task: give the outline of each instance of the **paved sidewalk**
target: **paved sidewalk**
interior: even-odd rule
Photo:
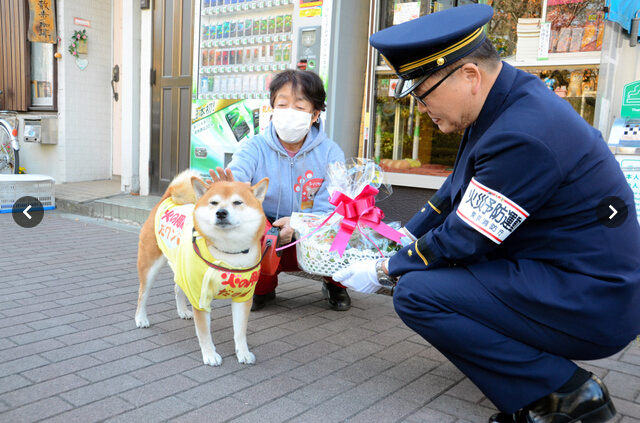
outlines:
[[[8,214],[0,215],[0,226],[3,232],[0,267],[0,422],[154,422],[159,421],[200,422],[230,421],[235,422],[455,422],[484,423],[496,409],[454,366],[398,320],[389,297],[353,293],[353,307],[345,313],[326,309],[318,282],[289,275],[282,276],[276,304],[250,315],[248,342],[258,361],[254,366],[239,365],[235,359],[229,301],[213,301],[213,339],[224,361],[222,367],[203,366],[192,321],[179,320],[175,311],[171,270],[165,268],[153,289],[149,303],[150,329],[136,329],[134,321],[138,285],[136,271],[138,227],[50,211],[34,229],[21,229]],[[582,364],[603,379],[611,391],[619,414],[612,422],[627,423],[640,422],[640,346],[631,345],[615,357]]]

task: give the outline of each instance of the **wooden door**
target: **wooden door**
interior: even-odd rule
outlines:
[[[155,0],[153,16],[152,102],[151,155],[150,172],[151,192],[157,194],[163,192],[176,174],[189,167],[190,145],[190,111],[191,103],[194,0]]]

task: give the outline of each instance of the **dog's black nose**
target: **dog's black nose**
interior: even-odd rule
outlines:
[[[217,219],[222,220],[226,219],[229,213],[228,212],[226,209],[221,209],[217,211],[216,210],[216,215]]]

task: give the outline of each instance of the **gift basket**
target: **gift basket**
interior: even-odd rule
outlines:
[[[400,222],[385,224],[382,220],[385,214],[375,206],[376,197],[379,201],[391,195],[391,186],[383,183],[384,171],[371,160],[354,158],[344,163],[333,163],[328,166],[327,179],[330,201],[336,208],[332,213],[324,216],[310,214],[294,213],[291,218],[290,224],[296,231],[297,238],[297,258],[300,268],[309,273],[325,276],[329,276],[348,265],[359,261],[390,256],[402,248],[400,240],[404,233],[399,232]]]

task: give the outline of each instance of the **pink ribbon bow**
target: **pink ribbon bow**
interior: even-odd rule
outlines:
[[[375,207],[375,196],[379,191],[368,184],[354,200],[342,193],[336,191],[329,200],[331,204],[336,206],[335,212],[343,216],[338,232],[329,251],[337,251],[341,257],[355,229],[360,225],[368,226],[383,236],[392,240],[398,243],[403,234],[383,223],[384,213],[377,207]],[[377,245],[372,241],[361,231],[364,236],[377,247]]]

